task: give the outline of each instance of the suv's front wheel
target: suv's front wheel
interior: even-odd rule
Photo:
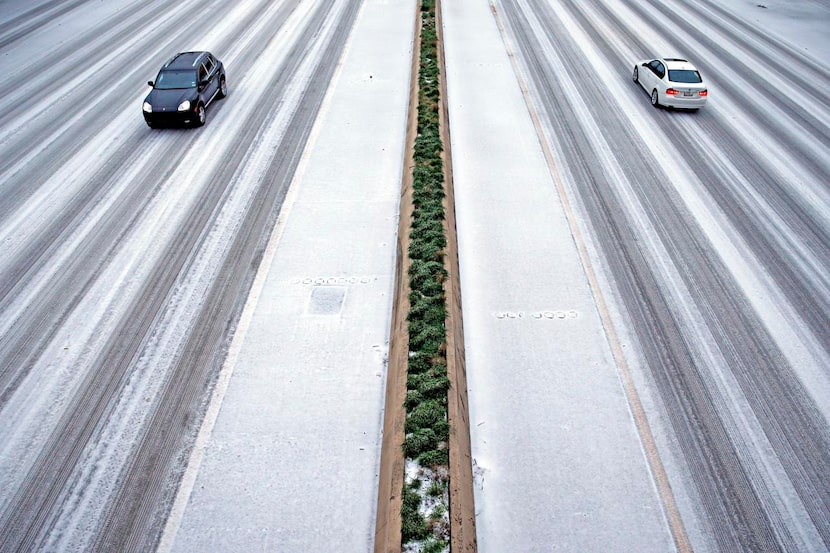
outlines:
[[[206,121],[206,110],[204,104],[200,102],[197,106],[196,113],[196,120],[194,124],[196,127],[200,127],[204,125]]]

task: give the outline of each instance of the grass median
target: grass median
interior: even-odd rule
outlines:
[[[450,429],[447,411],[447,395],[450,385],[447,370],[447,333],[445,324],[447,312],[444,284],[447,278],[445,255],[447,240],[445,230],[443,149],[439,125],[440,93],[437,28],[434,0],[422,0],[420,9],[421,25],[421,43],[419,59],[417,133],[414,149],[412,226],[409,235],[409,295],[410,309],[407,317],[409,342],[404,449],[406,464],[402,511],[402,543],[406,551],[421,551],[425,553],[438,553],[449,550],[449,452],[448,445]]]

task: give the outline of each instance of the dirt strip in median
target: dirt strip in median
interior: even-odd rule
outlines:
[[[448,399],[448,408],[450,427],[449,456],[450,462],[450,491],[451,553],[473,553],[477,551],[468,401],[459,268],[453,187],[451,147],[447,97],[446,69],[443,44],[442,1],[437,0],[436,5],[438,40],[438,58],[440,69],[440,87],[441,107],[439,118],[443,148],[445,200],[445,228],[447,239],[447,247],[445,259],[449,277],[445,285],[447,304],[447,358],[448,374],[451,383]]]
[[[406,391],[408,352],[408,336],[407,317],[409,310],[409,282],[407,277],[410,263],[408,255],[409,237],[413,208],[412,199],[414,156],[414,144],[417,133],[418,73],[420,45],[420,10],[415,10],[414,41],[410,82],[410,100],[408,110],[398,229],[396,271],[389,348],[383,430],[379,475],[374,553],[401,553],[402,522],[401,517],[402,497],[405,469],[403,447],[406,412],[404,406]]]

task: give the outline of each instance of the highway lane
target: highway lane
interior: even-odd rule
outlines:
[[[817,551],[830,549],[830,370],[830,282],[830,180],[830,67],[804,54],[799,44],[781,40],[753,24],[751,18],[708,1],[644,0],[622,4],[602,1],[499,0],[494,9],[503,20],[559,171],[577,212],[577,222],[589,238],[605,296],[612,299],[615,327],[631,347],[625,356],[635,372],[691,544],[696,551]],[[646,94],[630,80],[634,61],[661,55],[689,56],[710,83],[710,104],[696,114],[651,109]],[[827,17],[826,8],[816,5],[817,17]]]
[[[0,100],[0,415],[0,550],[148,550],[157,540],[186,455],[267,239],[361,2],[287,2],[111,2],[44,3],[0,21],[0,65],[7,91]],[[139,110],[147,82],[175,51],[209,49],[227,64],[230,97],[209,107],[207,125],[199,130],[149,130]]]

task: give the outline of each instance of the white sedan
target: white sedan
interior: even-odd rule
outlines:
[[[640,84],[651,96],[651,103],[656,107],[662,106],[696,110],[704,106],[708,97],[708,90],[698,70],[687,60],[676,58],[660,58],[662,59],[643,60],[634,65],[633,78],[634,82]]]

